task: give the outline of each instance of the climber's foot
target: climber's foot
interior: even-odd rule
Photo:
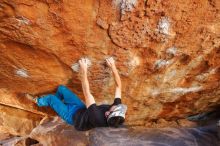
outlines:
[[[33,102],[37,103],[37,97],[35,97],[32,95],[27,93],[26,92],[25,97]]]

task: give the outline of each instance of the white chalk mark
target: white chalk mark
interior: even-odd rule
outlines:
[[[154,89],[151,91],[151,95],[154,96],[159,95],[161,93],[160,90],[156,89]]]
[[[121,10],[122,14],[125,14],[127,10],[128,11],[132,11],[137,1],[138,0],[122,0],[121,6]]]
[[[28,72],[24,69],[17,69],[15,72],[17,75],[22,77],[27,78],[29,77]]]
[[[179,87],[177,88],[169,89],[168,92],[176,93],[179,94],[177,93],[185,94],[191,92],[196,92],[201,90],[202,88],[202,86],[197,86],[197,87],[183,88]]]
[[[161,67],[169,65],[171,62],[169,60],[165,60],[159,59],[161,60],[157,60],[155,63],[155,68],[161,68]]]
[[[128,65],[132,70],[138,66],[140,65],[140,59],[136,56],[134,56],[128,63]]]
[[[137,0],[113,0],[113,4],[120,7],[121,11],[121,14],[125,14],[125,13],[133,10],[137,2]]]
[[[152,96],[156,96],[160,94],[168,93],[183,94],[189,93],[192,92],[197,92],[203,89],[202,86],[197,86],[193,87],[185,88],[180,87],[174,88],[168,89],[170,88],[166,89],[152,89],[150,92],[150,93]]]
[[[78,72],[79,72],[79,69],[80,67],[78,62],[73,64],[72,63],[71,67],[73,71]],[[90,59],[86,58],[88,63],[87,66],[88,64],[88,68],[91,67],[92,64]]]
[[[217,69],[218,68],[214,68],[210,70],[209,73],[210,74],[215,74]]]
[[[29,19],[28,19],[23,16],[20,17],[15,19],[19,22],[18,23],[19,26],[23,24],[28,25],[31,23]]]
[[[75,63],[71,65],[72,70],[76,72],[79,72],[79,63]]]
[[[198,75],[196,77],[197,80],[202,81],[207,80],[207,78],[211,75],[215,74],[216,72],[216,68],[212,68],[214,69],[209,69],[209,71],[205,73]]]
[[[175,55],[177,52],[177,48],[175,47],[171,47],[167,49],[166,52],[168,54]]]
[[[159,32],[163,34],[168,35],[169,34],[170,22],[168,18],[169,17],[162,17],[159,21],[158,26]]]

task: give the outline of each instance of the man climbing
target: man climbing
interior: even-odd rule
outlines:
[[[87,76],[88,63],[88,59],[83,58],[79,60],[80,72],[82,85],[83,93],[85,97],[85,101],[86,105],[73,93],[66,87],[62,85],[58,87],[57,91],[55,95],[51,94],[47,95],[37,98],[34,97],[29,94],[26,95],[29,99],[36,102],[38,106],[49,106],[65,121],[69,124],[74,125],[76,129],[81,131],[86,130],[97,127],[117,127],[123,123],[125,119],[125,114],[127,109],[127,105],[121,104],[121,80],[118,72],[113,57],[106,59],[107,64],[111,69],[113,73],[116,84],[115,97],[113,105],[97,105],[93,96],[90,91],[89,82]]]

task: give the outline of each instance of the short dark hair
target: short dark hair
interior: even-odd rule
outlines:
[[[124,122],[126,120],[122,117],[120,116],[116,116],[114,117],[110,117],[112,118],[108,119],[108,125],[111,127],[115,127],[116,128]]]

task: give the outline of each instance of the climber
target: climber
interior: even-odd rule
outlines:
[[[97,127],[117,127],[123,123],[125,119],[125,115],[127,108],[127,106],[121,103],[121,80],[118,72],[116,67],[114,59],[111,57],[106,60],[107,64],[111,69],[113,73],[116,84],[115,97],[113,105],[97,105],[93,96],[90,91],[89,82],[87,77],[88,63],[88,59],[84,58],[79,60],[80,74],[82,85],[83,93],[85,97],[85,104],[72,92],[66,87],[62,85],[59,86],[57,90],[55,95],[51,94],[42,96],[38,98],[33,96],[29,94],[25,94],[27,98],[33,101],[39,106],[49,106],[65,121],[69,124],[74,125],[76,129],[82,131]]]

